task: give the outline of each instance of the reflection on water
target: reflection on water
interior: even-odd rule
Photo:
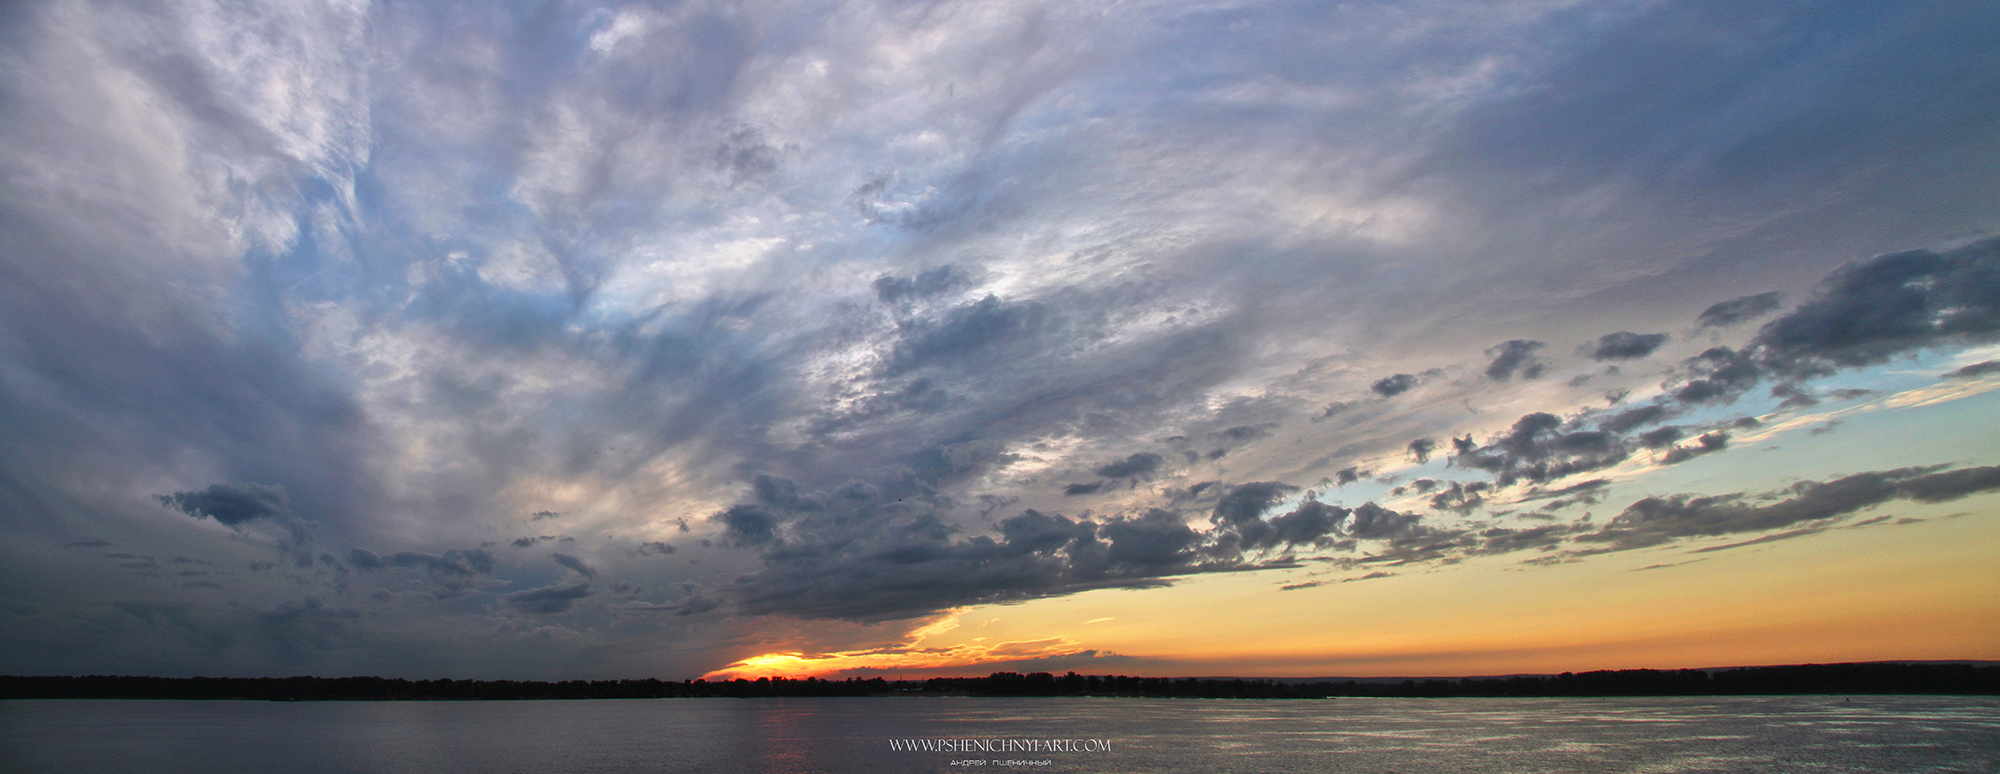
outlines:
[[[1276,701],[907,697],[903,698],[486,702],[352,702],[0,701],[0,769],[9,772],[611,772],[860,772],[995,771],[1130,772],[1634,772],[2000,772],[2000,699],[1989,697],[1778,697],[1546,699],[1359,699]],[[1018,753],[891,751],[889,739],[1109,739],[1111,751]],[[1005,766],[1020,760],[1049,762],[1045,765]]]

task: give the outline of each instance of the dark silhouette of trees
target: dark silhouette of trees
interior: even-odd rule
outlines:
[[[1347,697],[1559,697],[1835,694],[1919,694],[2000,695],[2000,666],[1944,663],[1849,663],[1697,670],[1624,670],[1513,677],[1382,681],[1307,682],[1266,679],[1208,679],[999,672],[982,678],[934,678],[918,683],[891,683],[882,678],[838,680],[767,678],[722,681],[642,679],[550,682],[498,680],[410,680],[378,677],[172,678],[129,676],[0,676],[0,699],[43,698],[298,700],[471,700],[736,698],[952,694],[992,696],[1105,696],[1228,699],[1293,699]]]

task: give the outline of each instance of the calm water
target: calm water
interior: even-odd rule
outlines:
[[[477,702],[348,702],[0,701],[0,772],[45,772],[389,772],[810,772],[1047,771],[1080,772],[1325,772],[1445,774],[1455,772],[2000,772],[2000,699],[1956,697],[1824,697],[1258,701],[914,697],[910,698]],[[893,751],[890,739],[964,737],[1109,739],[1109,752],[1006,753]],[[1004,761],[1048,761],[1046,765],[1006,766]]]

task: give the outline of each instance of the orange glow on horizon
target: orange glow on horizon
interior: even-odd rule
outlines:
[[[998,665],[1015,660],[1084,655],[1088,653],[1076,642],[1064,637],[1013,639],[987,645],[984,636],[944,645],[918,647],[927,640],[939,638],[957,628],[961,609],[908,633],[902,643],[864,649],[818,653],[780,651],[754,655],[702,675],[703,680],[757,679],[761,677],[820,678],[857,670],[885,672],[915,671],[926,672],[964,668],[975,670],[982,664]]]

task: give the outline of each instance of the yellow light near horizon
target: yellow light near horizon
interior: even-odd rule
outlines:
[[[1705,553],[1693,549],[1729,542],[1721,537],[1685,546],[1602,555],[1555,566],[1523,566],[1515,555],[1351,583],[1326,574],[1327,585],[1287,592],[1277,588],[1301,577],[1245,572],[1186,579],[1167,589],[1097,591],[1018,604],[967,609],[938,645],[1059,635],[1085,648],[1136,657],[1078,671],[1163,676],[1467,675],[1639,668],[1689,668],[1826,661],[2000,659],[2000,574],[1992,571],[1992,549],[2000,544],[2000,497],[1988,496],[1935,505],[1900,503],[1882,512],[1930,519],[1923,523],[1831,529],[1823,533]],[[969,671],[1010,669],[1001,659],[968,662]]]
[[[1670,669],[1836,661],[2000,659],[2000,574],[1991,569],[1992,549],[2000,544],[2000,495],[1943,504],[1897,504],[1891,515],[1928,519],[1920,523],[1836,527],[1819,534],[1701,553],[1697,549],[1729,542],[1721,537],[1688,545],[1606,554],[1550,566],[1525,566],[1518,555],[1479,559],[1452,566],[1406,569],[1396,576],[1342,584],[1367,570],[1309,576],[1326,584],[1287,592],[1278,587],[1308,578],[1298,573],[1229,573],[1183,579],[1170,588],[1094,591],[1015,604],[973,607],[901,630],[899,640],[829,654],[786,651],[757,654],[708,675],[711,679],[889,674],[978,676],[997,671],[1044,671],[1155,676],[1455,676],[1645,668]]]

